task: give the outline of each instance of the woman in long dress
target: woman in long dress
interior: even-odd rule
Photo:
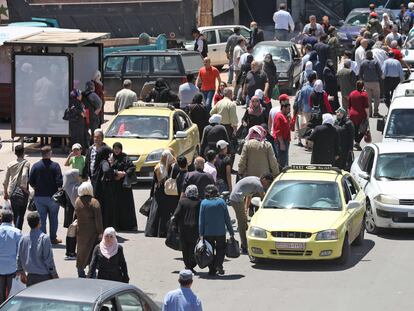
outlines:
[[[176,178],[180,171],[178,165],[175,165],[176,161],[170,150],[167,149],[163,151],[160,162],[156,166],[154,170],[154,175],[153,184],[151,192],[151,196],[153,200],[147,222],[145,231],[145,235],[151,237],[166,237],[167,233],[167,223],[174,212],[178,202],[178,196],[170,196],[165,194],[165,188],[164,186],[165,182],[169,177]]]
[[[92,252],[103,232],[102,215],[99,202],[93,197],[93,188],[90,182],[83,182],[78,189],[78,197],[75,202],[75,211],[78,223],[77,234],[77,250],[76,265],[79,277],[86,277],[84,269],[89,265]]]
[[[125,153],[122,152],[123,148],[121,143],[118,142],[113,144],[113,159],[112,168],[117,172],[123,172],[127,175],[123,177],[116,177],[113,183],[114,187],[115,200],[117,203],[117,221],[116,226],[117,230],[128,231],[137,231],[137,219],[136,217],[134,199],[132,189],[131,181],[136,173],[136,168],[132,162]]]

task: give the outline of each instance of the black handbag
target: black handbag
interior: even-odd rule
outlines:
[[[151,206],[154,199],[151,197],[144,202],[144,203],[139,210],[139,212],[143,215],[147,217],[149,216]]]
[[[66,207],[66,203],[67,203],[66,199],[66,195],[64,190],[58,190],[54,195],[53,193],[52,199],[57,203],[64,208]]]
[[[196,262],[201,269],[202,269],[208,266],[213,262],[214,258],[213,250],[211,244],[205,240],[199,240],[195,248],[194,253],[195,258]]]
[[[234,237],[230,237],[230,239],[227,239],[226,244],[226,249],[225,251],[226,257],[231,258],[238,258],[240,255],[240,250],[239,243]]]
[[[37,207],[36,206],[33,198],[32,198],[29,203],[27,209],[30,211],[37,211]]]
[[[165,245],[170,248],[174,250],[181,251],[182,249],[180,238],[178,232],[177,232],[172,224],[171,220],[170,219],[167,223],[167,229],[168,227],[167,236],[165,241]]]
[[[125,175],[122,186],[125,188],[131,188],[132,186],[133,185],[138,183],[138,180],[135,173],[133,174],[130,175],[132,176],[126,175]]]

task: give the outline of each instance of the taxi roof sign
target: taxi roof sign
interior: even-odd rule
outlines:
[[[338,168],[328,164],[297,164],[286,167],[282,171],[284,172],[288,170],[296,170],[315,171],[315,170],[322,171],[334,171],[340,174],[342,174],[342,171]]]
[[[175,109],[173,105],[174,104],[168,103],[160,103],[150,102],[138,101],[133,103],[132,107],[155,107],[164,108]]]
[[[406,97],[410,97],[414,96],[414,89],[406,89],[405,91],[405,95]]]

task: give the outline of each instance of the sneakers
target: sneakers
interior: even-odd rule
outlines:
[[[246,255],[244,254],[248,254],[247,248],[242,246],[240,249],[240,253]]]
[[[63,243],[62,242],[62,240],[55,238],[57,239],[55,239],[50,242],[54,245]]]
[[[63,259],[66,260],[76,260],[76,254],[74,253],[70,253],[72,254],[66,254],[65,258]]]
[[[225,273],[224,269],[220,268],[220,270],[219,268],[217,272],[218,274],[219,275],[224,275]]]

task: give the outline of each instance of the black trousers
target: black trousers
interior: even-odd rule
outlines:
[[[11,208],[12,208],[15,227],[21,230],[23,225],[25,213],[26,212],[27,204],[28,203],[26,200],[26,204],[18,204],[11,198],[10,197]]]
[[[384,92],[385,100],[384,100],[387,107],[389,108],[389,107],[391,103],[391,99],[393,95],[393,92],[400,82],[400,78],[398,77],[385,77],[384,82]]]
[[[194,250],[197,242],[198,236],[198,228],[196,227],[194,228],[180,228],[180,238],[182,246],[182,251],[183,259],[185,266],[186,269],[193,269],[197,264],[195,260],[194,254]]]
[[[354,123],[355,133],[354,132],[355,142],[359,144],[364,136],[364,134],[363,133],[359,133],[359,125],[355,125]]]
[[[6,275],[0,275],[0,304],[1,304],[6,300],[7,300],[9,292],[10,292],[12,285],[12,281],[15,275],[16,274],[10,274]]]
[[[214,272],[218,270],[219,269],[223,269],[223,264],[225,256],[226,240],[226,236],[224,235],[222,236],[206,236],[205,239],[207,241],[212,245],[214,254],[214,258],[213,263],[209,266],[209,270],[210,272]]]

